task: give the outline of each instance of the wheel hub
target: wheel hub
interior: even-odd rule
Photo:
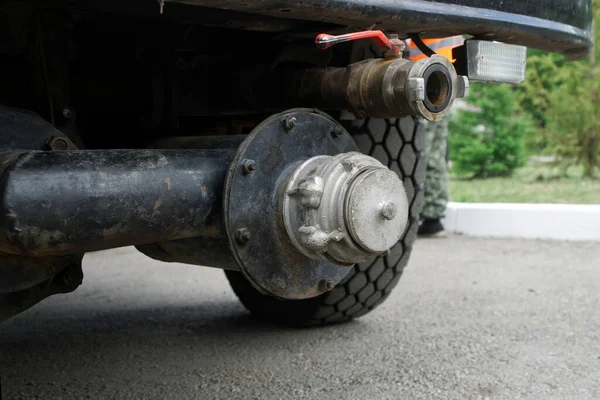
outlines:
[[[386,251],[399,240],[408,219],[408,206],[403,184],[396,174],[373,158],[356,152],[351,152],[332,156],[319,156],[311,158],[296,168],[288,182],[282,195],[282,212],[287,233],[294,246],[303,254],[314,259],[326,259],[338,264],[346,265],[367,260]]]
[[[399,240],[407,222],[408,204],[402,182],[395,173],[373,158],[356,152],[356,146],[349,134],[332,118],[318,111],[307,109],[296,109],[270,117],[256,127],[240,147],[228,173],[224,198],[224,221],[231,250],[239,269],[257,290],[269,295],[286,299],[298,299],[311,298],[330,290],[350,272],[349,265],[374,258],[389,249]]]

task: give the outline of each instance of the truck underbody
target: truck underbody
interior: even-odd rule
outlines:
[[[369,311],[390,293],[407,261],[418,223],[424,175],[418,118],[435,121],[443,117],[456,98],[468,94],[468,75],[458,55],[455,64],[437,54],[414,63],[367,40],[345,42],[324,51],[315,46],[315,37],[323,31],[334,35],[375,28],[400,39],[468,35],[475,41],[513,43],[562,53],[571,58],[583,58],[590,47],[590,3],[585,1],[505,1],[492,7],[481,0],[433,1],[296,1],[173,1],[135,0],[118,2],[90,1],[9,1],[0,6],[0,158],[2,162],[0,260],[0,319],[8,318],[52,294],[73,291],[82,281],[81,261],[85,252],[135,244],[147,256],[165,261],[189,263],[225,269],[238,295],[253,312],[261,313],[246,293],[255,289],[264,305],[281,311],[281,300],[311,308],[320,301],[327,303],[340,287],[366,275],[361,290],[373,285],[373,293],[364,299],[352,294],[357,311],[326,322],[338,322]],[[377,274],[365,274],[365,269],[379,264]]]

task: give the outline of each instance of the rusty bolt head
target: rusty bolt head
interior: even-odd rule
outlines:
[[[246,228],[241,228],[236,231],[236,240],[241,244],[245,244],[249,242],[251,238],[251,234],[249,230]]]
[[[286,118],[283,122],[284,129],[287,131],[289,131],[296,127],[298,122],[296,117],[289,117],[291,118]]]
[[[343,133],[343,131],[341,127],[337,126],[333,128],[330,133],[333,138],[337,138],[341,136]]]
[[[57,136],[53,136],[55,137],[51,137],[47,142],[47,145],[50,149],[55,150],[67,150],[69,147],[69,141],[65,137]]]
[[[80,267],[76,267],[67,267],[67,270],[64,272],[63,279],[64,284],[71,287],[75,287],[81,285],[83,278],[83,273]]]
[[[405,46],[406,48],[404,41],[400,39],[399,38],[398,34],[391,34],[389,37],[391,43],[399,48],[400,52],[401,51],[405,50]]]
[[[334,282],[333,281],[324,279],[320,281],[320,285],[322,289],[323,290],[328,291],[332,290],[335,286]]]
[[[243,167],[243,171],[245,174],[249,174],[256,170],[257,166],[256,167],[256,163],[254,160],[246,159],[248,160],[244,160],[242,165]]]
[[[72,118],[73,116],[73,111],[69,108],[64,108],[62,111],[62,116],[67,120]]]

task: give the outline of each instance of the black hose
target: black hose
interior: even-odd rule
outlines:
[[[409,38],[414,42],[417,47],[422,53],[428,57],[430,57],[436,54],[435,51],[428,47],[422,40],[418,34],[409,34]]]

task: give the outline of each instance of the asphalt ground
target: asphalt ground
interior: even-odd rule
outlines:
[[[237,301],[221,270],[155,262],[129,248],[89,254],[84,258],[85,284],[71,295],[56,296],[0,325],[0,367],[3,399],[277,399],[298,398],[343,399],[600,399],[600,243],[483,239],[455,236],[444,239],[418,240],[405,274],[388,300],[371,314],[349,324],[307,329],[284,328],[254,320]]]

